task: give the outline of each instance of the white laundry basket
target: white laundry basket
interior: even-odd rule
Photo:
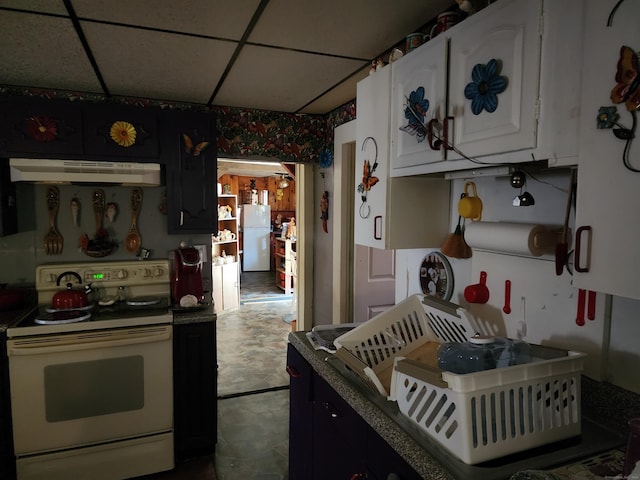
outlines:
[[[425,343],[463,342],[476,333],[476,326],[461,307],[426,296],[417,295],[408,298],[392,308],[339,337],[333,342],[338,349],[336,355],[376,391],[397,402],[399,410],[424,432],[465,463],[476,464],[535,447],[576,436],[581,433],[580,390],[584,354],[531,344],[532,363],[465,374],[456,374],[438,369],[436,365],[424,363],[416,353]]]

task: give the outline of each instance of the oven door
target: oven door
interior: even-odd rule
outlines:
[[[9,363],[14,442],[16,457],[143,436],[172,431],[172,325],[156,325],[152,326],[11,339],[7,344]]]

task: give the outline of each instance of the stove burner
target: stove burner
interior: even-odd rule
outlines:
[[[88,305],[87,306],[74,308],[64,309],[57,309],[50,306],[45,309],[47,313],[65,312],[70,311],[89,311],[93,309],[96,303],[92,303]]]
[[[128,299],[126,302],[127,305],[132,306],[149,306],[159,304],[161,300],[159,297],[135,297],[137,298]]]
[[[60,310],[58,311],[50,312],[39,315],[34,321],[38,324],[48,325],[52,325],[74,323],[80,322],[91,318],[91,314],[89,311],[71,310]]]

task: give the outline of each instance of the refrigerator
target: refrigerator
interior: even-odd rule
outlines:
[[[241,223],[243,238],[243,271],[270,271],[270,236],[271,228],[270,205],[243,205],[241,211]]]

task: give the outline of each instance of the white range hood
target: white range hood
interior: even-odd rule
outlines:
[[[149,186],[157,186],[161,184],[161,173],[160,165],[156,163],[143,163],[73,160],[32,159],[18,158],[11,158],[9,163],[11,180],[15,182],[21,181],[26,182],[66,184],[73,183],[82,183],[95,184],[108,183],[126,185]]]

